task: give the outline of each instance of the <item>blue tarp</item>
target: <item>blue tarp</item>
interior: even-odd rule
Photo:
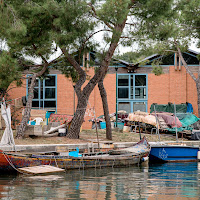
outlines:
[[[193,113],[193,108],[192,104],[188,103],[186,103],[187,105],[187,111],[185,112],[189,113]]]

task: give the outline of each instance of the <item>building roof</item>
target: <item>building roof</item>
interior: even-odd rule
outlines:
[[[124,65],[126,67],[130,69],[130,68],[134,68],[134,69],[138,68],[138,67],[140,64],[145,62],[146,61],[151,61],[161,56],[160,54],[154,54],[152,55],[151,55],[143,59],[136,63],[130,63],[126,61],[119,59],[113,59],[114,61]],[[190,50],[189,48],[187,52],[195,55],[196,57],[196,55],[200,54],[200,53],[191,49]]]

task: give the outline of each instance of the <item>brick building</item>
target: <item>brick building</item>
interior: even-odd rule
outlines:
[[[182,66],[176,53],[165,55],[161,55],[155,54],[143,60],[142,63],[146,62],[145,66],[139,63],[133,64],[119,60],[117,64],[109,67],[109,71],[105,78],[104,83],[107,92],[109,108],[110,113],[114,113],[116,110],[116,99],[118,110],[125,110],[128,112],[132,112],[138,110],[150,112],[151,103],[166,104],[169,102],[179,104],[188,102],[193,104],[194,114],[198,115],[196,86],[194,82],[183,66]],[[60,114],[66,114],[73,115],[77,100],[75,95],[72,81],[64,76],[59,70],[50,70],[50,76],[45,80],[38,80],[35,88],[33,104],[33,108],[38,109],[53,110]],[[95,108],[96,117],[103,114],[101,99],[97,85],[89,98],[88,108]],[[184,57],[189,67],[193,73],[197,75],[199,66],[199,62],[196,57],[198,53],[190,50],[182,54]],[[9,95],[13,99],[28,95],[28,81],[25,80],[22,87],[11,89]],[[160,60],[163,68],[164,74],[157,76],[152,73],[152,63],[157,60]],[[91,129],[91,122],[87,121],[91,118],[88,111],[82,128],[87,129]],[[93,75],[95,69],[91,68],[86,70],[88,70],[88,74]],[[116,96],[116,90],[117,92],[117,99]]]

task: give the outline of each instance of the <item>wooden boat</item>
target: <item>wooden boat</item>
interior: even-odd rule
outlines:
[[[128,148],[129,149],[126,153],[124,153],[117,155],[110,155],[109,153],[103,154],[98,153],[95,155],[83,155],[80,157],[67,156],[55,155],[21,155],[16,153],[10,152],[6,152],[0,151],[0,170],[13,171],[17,170],[17,168],[28,167],[42,165],[47,165],[56,166],[65,169],[77,169],[106,167],[115,167],[128,166],[141,163],[143,161],[143,157],[148,156],[150,149],[148,143],[144,137],[140,142],[133,146]],[[132,151],[130,151],[130,148],[132,148]]]
[[[152,162],[194,162],[199,160],[198,155],[199,147],[191,146],[186,146],[179,144],[172,145],[168,144],[164,144],[160,145],[158,142],[157,144],[151,145],[151,150],[149,156],[149,161]]]

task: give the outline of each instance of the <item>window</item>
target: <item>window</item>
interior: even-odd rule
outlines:
[[[118,78],[118,86],[129,86],[129,75],[119,75]]]
[[[118,98],[121,99],[145,99],[147,98],[146,89],[147,82],[146,79],[146,75],[118,75]]]
[[[34,89],[34,97],[32,103],[32,107],[35,108],[43,109],[44,108],[56,108],[56,75],[50,75],[43,79],[37,79],[36,82]],[[30,79],[28,82],[28,86],[30,85]],[[28,92],[28,87],[27,89]]]
[[[139,110],[142,111],[146,112],[147,110],[147,75],[137,74],[127,74],[125,75],[119,74],[117,84],[118,82],[118,94],[117,98],[118,106],[118,110],[124,110],[129,113],[132,112]]]
[[[135,99],[146,99],[146,75],[135,75]]]
[[[133,112],[138,111],[138,110],[141,111],[146,112],[146,106],[145,102],[133,102]]]
[[[128,98],[129,96],[128,97],[129,93],[129,89],[127,88],[118,88],[118,98]]]
[[[131,111],[131,103],[129,102],[119,102],[118,105],[118,110],[124,110],[128,113],[132,112]]]
[[[125,99],[129,98],[129,75],[119,75],[118,78],[118,98],[121,98]]]
[[[157,60],[160,61],[160,65],[174,65],[174,54],[168,54],[170,55],[166,55],[162,57],[159,59]]]
[[[199,59],[198,61],[197,57],[190,55],[188,53],[184,53],[182,54],[184,59],[188,65],[199,65]]]

